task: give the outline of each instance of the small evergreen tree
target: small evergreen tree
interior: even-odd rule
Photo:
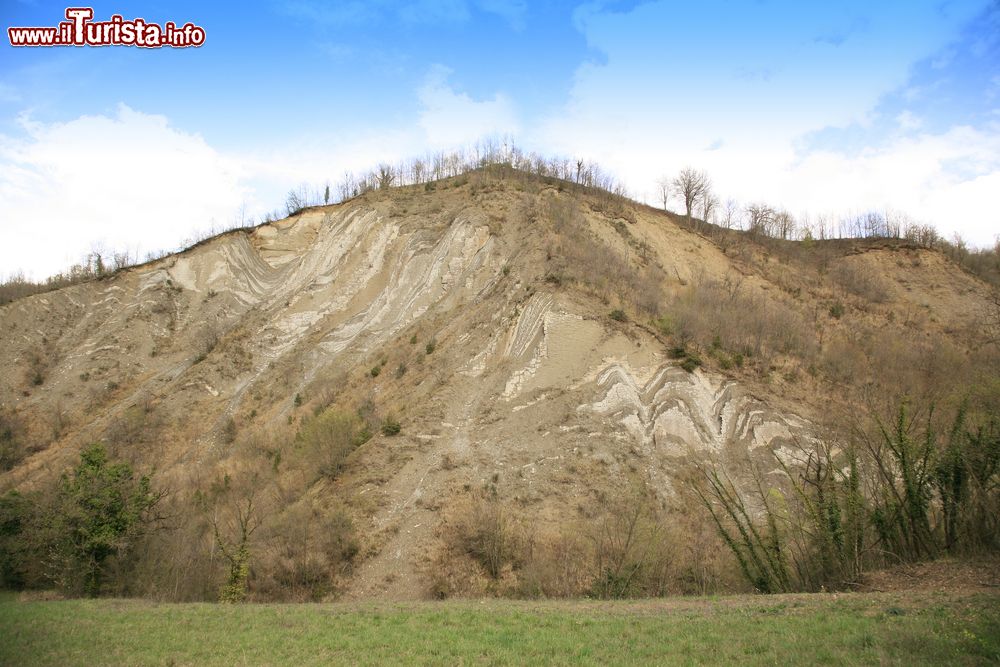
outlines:
[[[71,474],[64,474],[58,487],[56,503],[57,514],[51,517],[53,564],[56,570],[56,581],[63,589],[95,596],[101,592],[102,577],[107,561],[113,556],[123,556],[135,542],[150,519],[149,513],[161,496],[152,491],[149,476],[136,478],[129,464],[111,462],[103,445],[93,444],[83,450],[79,464]]]

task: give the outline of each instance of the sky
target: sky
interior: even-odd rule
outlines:
[[[595,161],[626,185],[633,198],[655,204],[658,180],[688,166],[707,171],[719,198],[779,205],[801,218],[836,217],[874,208],[900,212],[978,247],[992,246],[1000,233],[1000,0],[871,1],[531,2],[524,0],[347,0],[275,0],[255,3],[118,2],[93,4],[94,21],[108,21],[113,14],[163,25],[192,23],[206,31],[201,47],[145,49],[132,46],[11,47],[6,33],[0,39],[0,278],[20,271],[37,280],[64,269],[94,249],[128,249],[134,254],[178,247],[198,233],[282,207],[289,189],[334,184],[348,171],[468,145],[486,136],[510,136],[523,150]],[[66,5],[36,0],[0,0],[2,27],[55,26],[65,19]]]

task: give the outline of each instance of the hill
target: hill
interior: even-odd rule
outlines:
[[[873,432],[874,418],[890,419],[904,403],[917,415],[990,414],[998,395],[997,299],[992,288],[935,250],[890,240],[781,242],[717,229],[557,179],[489,169],[421,185],[373,190],[338,205],[306,208],[286,219],[213,237],[177,255],[0,306],[0,403],[5,435],[0,490],[49,497],[61,473],[74,467],[85,445],[101,441],[111,456],[152,477],[159,491],[158,524],[107,561],[106,592],[211,600],[242,566],[249,596],[256,599],[413,598],[471,594],[580,595],[612,571],[617,582],[642,534],[644,594],[740,589],[740,573],[689,482],[707,464],[729,471],[740,488],[752,488],[752,472],[780,476],[780,464],[834,443]],[[30,570],[17,573],[22,585],[34,585],[51,575]]]

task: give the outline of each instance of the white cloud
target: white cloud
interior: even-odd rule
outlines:
[[[599,3],[584,5],[575,15],[577,26],[602,58],[579,66],[566,104],[549,115],[528,138],[534,147],[596,160],[625,182],[635,196],[656,202],[656,179],[688,165],[708,170],[721,197],[768,201],[796,212],[840,214],[872,206],[902,210],[948,234],[957,231],[979,245],[992,244],[1000,223],[988,190],[1000,177],[1000,124],[960,127],[933,133],[926,129],[924,118],[907,110],[896,112],[894,130],[860,152],[833,145],[822,151],[801,152],[802,139],[830,127],[875,127],[879,102],[885,94],[909,85],[915,99],[930,92],[927,86],[918,91],[910,77],[911,64],[945,47],[946,41],[980,9],[976,2],[956,3],[946,15],[933,3],[917,3],[904,14],[890,8],[859,11],[860,22],[838,7],[780,3],[678,5],[674,3],[649,2],[619,12]],[[685,25],[708,13],[716,17],[711,38],[696,30],[675,31],[665,38],[660,25]],[[801,30],[789,31],[787,12],[808,31],[811,24],[820,36],[840,19],[845,26],[832,37],[803,41]],[[725,42],[726,49],[712,50],[712,40]]]
[[[419,109],[414,121],[391,127],[370,128],[362,132],[341,133],[309,137],[296,144],[286,144],[266,150],[259,149],[241,156],[245,185],[256,194],[256,200],[270,203],[272,209],[282,202],[289,189],[303,185],[316,191],[328,182],[335,188],[346,172],[360,173],[382,162],[394,163],[425,154],[429,151],[463,148],[489,135],[514,135],[518,130],[517,116],[513,104],[499,92],[488,99],[477,100],[451,86],[447,80],[451,70],[438,64],[431,68],[416,93]],[[253,210],[256,216],[264,210]]]
[[[634,194],[656,204],[655,176],[669,173],[688,163],[706,170],[712,178],[716,192],[724,199],[732,197],[742,202],[763,201],[786,208],[795,214],[825,215],[830,219],[871,208],[902,211],[918,222],[932,224],[946,237],[958,232],[966,240],[980,247],[993,245],[1000,230],[1000,209],[996,193],[1000,191],[1000,129],[995,125],[987,128],[955,127],[940,133],[899,134],[880,145],[857,152],[826,150],[800,155],[788,145],[763,148],[753,141],[730,142],[718,150],[703,149],[682,153],[624,150],[607,154],[605,164],[630,186]]]
[[[3,241],[0,245],[0,274],[24,268],[38,278],[66,268],[98,243],[110,248],[126,248],[142,253],[157,249],[175,247],[194,230],[229,221],[248,193],[239,185],[239,165],[216,152],[198,136],[173,129],[163,116],[144,114],[121,104],[114,115],[84,116],[65,123],[42,124],[24,116],[20,121],[25,135],[17,138],[0,135],[0,217]]]
[[[901,131],[906,132],[917,130],[923,126],[923,120],[918,116],[908,110],[904,110],[897,115],[895,119]]]
[[[484,136],[496,134],[518,134],[517,116],[512,103],[506,96],[498,93],[490,100],[476,101],[464,93],[457,92],[446,82],[450,72],[448,68],[438,65],[432,68],[425,82],[418,92],[419,99],[423,107],[418,122],[425,134],[427,147],[437,149],[448,148],[472,142]]]
[[[1000,228],[1000,210],[996,194],[1000,189],[1000,134],[995,127],[983,131],[961,125],[939,134],[926,133],[898,138],[877,149],[869,149],[857,155],[848,155],[831,151],[815,152],[799,163],[788,165],[780,172],[779,188],[785,196],[778,200],[796,211],[809,210],[815,213],[838,213],[849,209],[890,208],[904,211],[916,220],[933,223],[946,237],[958,232],[968,241],[980,246],[993,245]]]
[[[65,269],[97,246],[140,253],[175,248],[197,233],[232,222],[241,210],[251,218],[281,208],[288,190],[304,185],[317,192],[328,182],[334,189],[347,171],[359,173],[382,161],[395,162],[433,150],[445,150],[466,145],[488,134],[511,134],[518,128],[512,103],[501,94],[479,101],[447,84],[448,69],[434,66],[417,93],[421,113],[412,121],[396,127],[371,128],[367,131],[303,137],[300,143],[236,152],[220,152],[199,136],[173,127],[165,116],[146,114],[121,104],[114,114],[84,116],[62,123],[40,123],[25,115],[19,119],[23,133],[16,137],[0,135],[0,277],[22,269],[38,279]]]

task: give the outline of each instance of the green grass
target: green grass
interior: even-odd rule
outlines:
[[[238,665],[413,664],[828,664],[973,665],[1000,662],[1000,595],[918,594],[874,594],[753,596],[625,602],[539,602],[473,601],[397,604],[261,605],[164,604],[126,600],[20,601],[12,594],[0,595],[0,665]]]

